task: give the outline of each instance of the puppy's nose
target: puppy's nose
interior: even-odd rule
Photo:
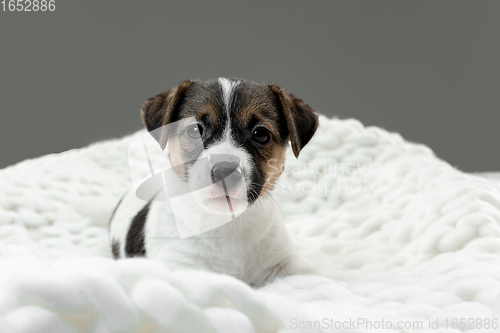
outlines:
[[[241,169],[238,163],[223,161],[225,162],[220,162],[214,165],[211,171],[212,180],[219,186],[229,188],[231,188],[235,186],[239,183],[241,179],[243,174]]]

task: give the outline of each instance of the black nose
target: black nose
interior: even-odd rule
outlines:
[[[238,163],[223,161],[225,162],[220,162],[214,165],[211,171],[212,180],[219,186],[229,188],[236,186],[240,181],[242,177],[242,172],[240,167]]]

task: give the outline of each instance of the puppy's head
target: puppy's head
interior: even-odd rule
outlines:
[[[220,78],[216,80],[206,82],[186,81],[172,89],[149,99],[142,105],[141,112],[142,118],[147,130],[151,132],[162,148],[166,150],[176,173],[192,190],[199,190],[202,203],[209,209],[219,212],[224,210],[230,198],[232,205],[231,210],[243,209],[271,189],[282,172],[285,158],[285,152],[289,141],[296,158],[312,137],[318,127],[318,116],[309,106],[296,97],[275,85],[261,85],[245,80]],[[169,128],[168,131],[154,131],[159,128]]]

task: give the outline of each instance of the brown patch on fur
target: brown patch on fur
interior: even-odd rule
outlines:
[[[270,158],[262,164],[262,169],[265,176],[265,181],[264,185],[262,189],[261,195],[263,195],[272,189],[277,180],[281,175],[284,169],[284,165],[287,146],[285,145],[280,145],[274,144],[270,148],[271,154],[271,158]]]
[[[196,114],[196,119],[200,121],[203,117],[207,117],[212,127],[217,127],[221,126],[221,120],[218,114],[217,110],[217,106],[212,103],[207,103],[203,105],[202,105],[199,110]]]
[[[277,119],[269,119],[268,117],[264,117],[260,109],[262,107],[259,105],[248,105],[250,106],[243,107],[241,111],[237,114],[237,119],[239,126],[244,127],[253,119],[257,120],[257,124],[264,126],[269,130],[274,138],[279,138],[279,130],[277,127]]]
[[[185,139],[182,135],[183,132],[190,124],[189,118],[178,121],[175,126],[176,128],[175,133],[171,133],[168,142],[169,142],[168,147],[170,159],[173,167],[173,170],[180,179],[186,181],[186,172],[187,174],[186,166],[186,162],[183,158],[186,145]]]
[[[286,119],[287,126],[289,131],[290,139],[293,151],[295,156],[298,157],[301,150],[310,140],[314,134],[319,124],[317,113],[300,99],[279,87],[274,85],[270,85],[271,89],[276,96],[281,106]]]
[[[237,113],[234,120],[238,127],[252,131],[255,126],[263,126],[268,129],[273,138],[269,143],[259,148],[254,154],[259,171],[260,169],[263,183],[260,195],[263,195],[272,189],[277,180],[283,172],[288,139],[288,134],[286,128],[286,122],[284,116],[281,112],[282,107],[272,92],[270,93],[268,86],[252,86],[247,88],[247,93],[239,97],[243,100]]]
[[[175,173],[181,180],[185,180],[186,176],[185,161],[182,160],[182,146],[181,141],[179,137],[169,138],[169,146],[168,144],[170,160],[172,164],[172,168]]]
[[[143,104],[141,108],[141,116],[144,124],[149,133],[154,130],[172,122],[175,117],[175,111],[179,103],[184,97],[188,88],[197,81],[185,81],[177,86],[165,92],[150,98],[145,102]],[[158,137],[154,137],[159,143],[162,149],[165,149],[168,135],[165,131],[161,131]]]

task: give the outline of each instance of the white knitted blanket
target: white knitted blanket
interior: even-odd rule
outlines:
[[[406,142],[399,136],[374,127],[365,128],[358,121],[321,118],[319,131],[297,161],[289,153],[285,171],[274,197],[282,208],[288,229],[302,256],[313,265],[321,268],[326,276],[296,276],[276,281],[256,291],[233,277],[198,271],[170,272],[160,264],[146,259],[112,260],[108,243],[107,223],[115,204],[130,185],[127,149],[140,133],[120,139],[98,143],[88,147],[26,161],[0,171],[0,332],[343,332],[347,331],[414,332],[500,331],[500,182],[462,173],[439,159],[427,147]]]

